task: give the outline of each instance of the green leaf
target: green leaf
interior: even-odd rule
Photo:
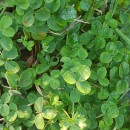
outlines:
[[[98,80],[98,76],[96,72],[92,70],[91,71],[90,79],[95,80],[95,81]]]
[[[88,54],[87,50],[83,48],[80,48],[78,51],[78,55],[81,60],[83,60],[87,58]]]
[[[97,70],[97,74],[100,79],[103,78],[105,78],[107,73],[107,69],[105,67],[101,67]]]
[[[23,88],[28,89],[28,87],[30,87],[32,85],[34,78],[36,74],[35,70],[31,68],[28,69],[23,71],[21,75],[20,74],[19,87]]]
[[[15,111],[10,111],[6,118],[6,120],[10,122],[14,122],[16,120],[17,116],[17,112]]]
[[[118,21],[112,18],[108,20],[107,21],[108,24],[111,28],[116,29],[118,25]]]
[[[66,71],[62,76],[65,81],[69,84],[75,84],[76,82],[76,78],[75,74],[71,71]]]
[[[34,17],[32,12],[28,12],[25,14],[24,15],[22,19],[22,22],[25,27],[29,27],[33,25],[34,21]]]
[[[110,101],[107,102],[103,104],[102,103],[101,110],[104,115],[107,114],[107,110],[112,107],[115,107],[113,108],[117,107],[116,104]]]
[[[45,3],[50,3],[54,1],[55,0],[44,0]]]
[[[103,79],[99,79],[99,83],[103,86],[108,86],[110,82],[109,81],[107,78],[101,78]]]
[[[42,86],[45,86],[49,85],[50,81],[51,78],[46,74],[45,73],[42,77]]]
[[[47,20],[47,24],[50,29],[56,31],[61,31],[63,28],[63,26],[57,23],[56,22],[55,20],[52,16]]]
[[[9,103],[11,96],[10,97],[9,93],[6,92],[2,94],[1,99],[3,103]]]
[[[50,74],[52,77],[57,78],[59,77],[61,73],[60,70],[52,70]]]
[[[77,92],[73,90],[72,90],[70,94],[70,98],[72,103],[76,103],[80,101],[80,94]]]
[[[30,103],[34,103],[35,102],[37,98],[36,94],[35,94],[31,92],[29,94],[28,92],[27,98]]]
[[[4,50],[3,49],[2,54],[3,59],[11,60],[16,58],[18,55],[17,49],[18,48],[14,47],[9,51]]]
[[[23,106],[18,107],[18,112],[17,110],[18,116],[19,118],[26,119],[30,118],[32,113],[32,109],[30,107],[26,105],[21,105]]]
[[[0,42],[0,44],[4,50],[9,51],[12,49],[13,45],[13,41],[10,39],[12,38],[4,37],[5,36],[1,37]]]
[[[98,94],[98,98],[102,100],[107,99],[109,95],[109,93],[104,89],[102,89]]]
[[[113,119],[107,116],[104,116],[103,118],[104,122],[107,126],[111,126],[113,123]]]
[[[112,61],[112,57],[110,53],[106,52],[102,52],[100,56],[100,61],[103,63],[110,63]]]
[[[119,80],[116,85],[116,90],[119,94],[123,94],[124,93],[128,90],[129,86],[128,82],[125,80]]]
[[[83,33],[79,36],[79,40],[82,45],[88,45],[90,42],[92,45],[91,41],[93,40],[94,36],[92,32],[90,31]]]
[[[94,20],[92,23],[91,28],[92,32],[94,32],[94,34],[98,34],[98,29],[99,31],[102,27],[102,23],[98,20]]]
[[[37,129],[44,129],[44,118],[43,120],[42,114],[37,114],[35,117],[35,124]]]
[[[119,129],[123,126],[124,122],[124,116],[123,115],[119,115],[116,119],[115,117],[116,124],[115,128],[116,126],[116,129]]]
[[[111,118],[115,118],[118,117],[119,113],[119,111],[117,107],[110,107],[107,111],[107,116]]]
[[[18,87],[18,83],[19,79],[18,75],[12,72],[8,72],[8,70],[5,74],[6,79],[8,83],[11,88],[17,88]]]
[[[114,79],[118,74],[118,68],[117,67],[113,67],[110,71],[110,80]]]
[[[51,78],[50,81],[50,86],[52,89],[56,89],[60,87],[60,81],[59,80],[55,78]]]
[[[42,97],[38,97],[35,102],[34,105],[35,110],[39,113],[42,112],[43,106],[43,98]]]
[[[30,118],[27,120],[23,120],[22,122],[25,126],[29,127],[33,126],[33,125],[35,122],[35,115],[33,113]]]
[[[13,21],[11,17],[9,15],[5,15],[1,17],[0,22],[0,28],[7,28],[11,26]]]
[[[33,3],[32,0],[31,1],[31,5],[32,9],[35,9],[33,10],[40,8],[40,7],[42,4],[43,0],[39,0],[38,2],[35,0]]]
[[[23,45],[30,51],[31,51],[35,43],[33,42],[35,41],[31,41],[27,42],[23,42]]]
[[[70,48],[67,46],[63,46],[63,47],[60,52],[62,56],[69,56],[70,54]]]
[[[91,6],[92,2],[92,0],[81,0],[80,2],[80,6],[82,10],[87,11],[88,11]]]
[[[78,81],[85,81],[86,80],[90,77],[91,73],[90,68],[85,65],[82,65],[78,66],[78,67],[76,71],[77,73],[76,77],[77,76],[78,77]],[[79,74],[79,75],[78,76],[78,74]]]
[[[113,60],[116,62],[121,62],[123,59],[124,55],[123,54],[119,52],[119,54],[118,52],[115,56],[114,54]]]
[[[109,127],[106,125],[105,125],[104,121],[101,120],[99,123],[99,126],[100,130],[111,130],[109,128],[111,127]]]
[[[51,13],[55,12],[59,9],[60,5],[60,0],[54,0],[53,2],[49,3],[45,3],[45,7],[49,9]]]
[[[122,62],[119,67],[119,75],[122,79],[123,78],[128,75],[130,71],[130,67],[128,63],[126,62]]]
[[[38,64],[36,68],[36,72],[39,74],[40,74],[48,70],[50,66],[48,64],[44,63],[45,64]]]
[[[106,42],[104,38],[100,36],[96,36],[96,37],[94,41],[95,44],[94,45],[95,51],[99,51],[99,50],[104,48],[106,44]],[[107,44],[108,44],[108,43],[107,42]]]
[[[4,103],[0,109],[0,114],[4,117],[8,115],[10,110],[9,106],[5,103]]]
[[[37,41],[42,40],[46,37],[46,33],[41,31],[36,31],[38,32],[33,32],[31,33],[32,37],[34,40],[39,40]]]
[[[16,12],[19,13],[17,14],[21,16],[24,15],[24,10],[22,9],[18,6],[16,8]]]
[[[76,18],[76,13],[77,13],[74,7],[72,6],[67,6],[61,13],[61,18],[65,20],[71,20]]]
[[[35,16],[39,21],[44,21],[48,20],[50,16],[50,11],[45,7],[44,7],[40,8],[40,9],[36,11]]]
[[[17,105],[14,103],[12,101],[9,105],[11,111],[12,110],[16,111],[17,109]]]
[[[4,61],[2,60],[0,60],[0,66],[3,66],[4,65]]]
[[[2,34],[7,37],[13,37],[15,34],[15,30],[11,27],[7,27],[9,28],[6,28],[2,30]]]
[[[56,117],[57,113],[55,109],[51,106],[47,106],[43,107],[42,115],[45,119],[49,119],[50,120]]]
[[[117,51],[117,47],[116,43],[112,42],[108,42],[106,46],[106,48],[107,52],[108,52],[112,53]]]
[[[17,4],[18,4],[18,5],[21,9],[25,10],[29,8],[30,4],[29,0],[19,0]]]
[[[7,61],[6,60],[5,65],[6,70],[10,71],[14,73],[17,73],[18,72],[20,68],[18,64],[16,62],[12,61]]]
[[[86,81],[82,82],[77,82],[76,85],[77,88],[80,92],[84,94],[88,94],[91,90],[91,88],[90,84]]]
[[[111,38],[112,34],[112,32],[108,26],[101,28],[98,30],[98,35],[99,35],[104,38]]]

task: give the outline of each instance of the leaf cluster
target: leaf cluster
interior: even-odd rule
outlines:
[[[129,130],[130,128],[130,77],[130,0],[37,0],[2,0],[0,3],[0,97],[0,130],[98,130]]]

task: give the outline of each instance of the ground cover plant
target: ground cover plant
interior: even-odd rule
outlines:
[[[130,130],[130,44],[130,0],[1,0],[0,3],[0,130]]]

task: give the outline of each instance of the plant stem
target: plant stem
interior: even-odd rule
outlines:
[[[69,114],[63,109],[64,112],[68,118],[70,118]]]
[[[4,121],[4,118],[1,118],[0,121]]]
[[[0,16],[3,14],[6,8],[7,7],[3,7],[3,9],[0,14]]]
[[[130,45],[130,40],[122,31],[117,28],[115,30],[120,37],[128,44]]]
[[[130,90],[130,88],[119,98],[118,103]]]

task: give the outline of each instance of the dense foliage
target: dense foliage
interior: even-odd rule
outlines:
[[[0,0],[0,7],[0,82],[0,130],[75,130],[129,130],[130,128],[130,77],[130,0]]]

